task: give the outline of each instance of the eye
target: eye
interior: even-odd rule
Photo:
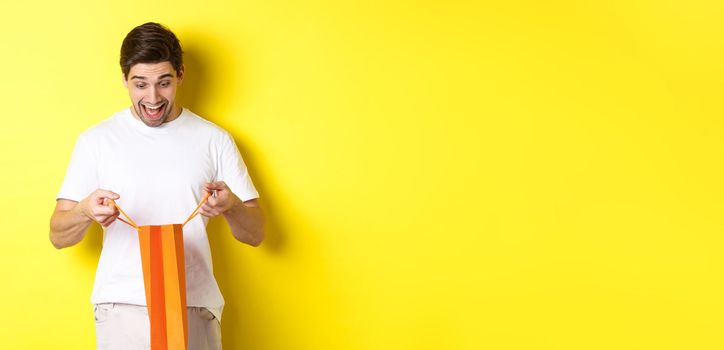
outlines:
[[[139,89],[142,89],[146,87],[146,84],[136,84],[135,87]]]
[[[160,83],[160,86],[163,87],[167,87],[171,84],[170,83],[169,81],[164,81]]]

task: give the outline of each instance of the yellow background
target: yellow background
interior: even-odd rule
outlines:
[[[213,221],[210,234],[218,279],[227,301],[223,324],[224,349],[724,349],[724,284],[721,277],[724,218],[722,103],[724,91],[724,3],[720,1],[287,1],[208,1],[6,2],[0,12],[0,182],[3,186],[0,207],[0,341],[4,349],[91,349],[94,345],[94,324],[89,299],[100,246],[100,231],[95,227],[78,246],[58,251],[47,241],[48,222],[77,134],[130,104],[117,62],[121,40],[133,26],[152,20],[166,24],[178,34],[187,53],[186,106],[230,131],[236,138],[262,196],[270,219],[269,238],[259,249],[235,243],[222,219]]]

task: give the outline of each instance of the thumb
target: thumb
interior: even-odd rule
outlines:
[[[110,199],[115,200],[119,199],[120,197],[121,196],[116,193],[108,190],[99,189],[97,192],[99,196],[99,197],[106,198]]]

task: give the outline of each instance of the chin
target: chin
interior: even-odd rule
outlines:
[[[153,120],[146,118],[145,114],[141,111],[137,109],[136,110],[137,115],[142,122],[146,125],[150,127],[156,127],[161,125],[166,122],[170,113],[169,111],[165,111],[165,112],[159,119]]]

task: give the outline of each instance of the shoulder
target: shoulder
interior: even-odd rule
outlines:
[[[184,110],[187,120],[186,127],[193,129],[194,133],[200,133],[214,140],[225,142],[233,139],[229,132],[223,128],[212,122],[186,109]]]
[[[115,113],[109,117],[94,125],[82,132],[78,137],[79,142],[88,142],[93,143],[108,137],[114,133],[118,132],[122,128],[124,115],[130,112],[129,108],[122,110]]]

